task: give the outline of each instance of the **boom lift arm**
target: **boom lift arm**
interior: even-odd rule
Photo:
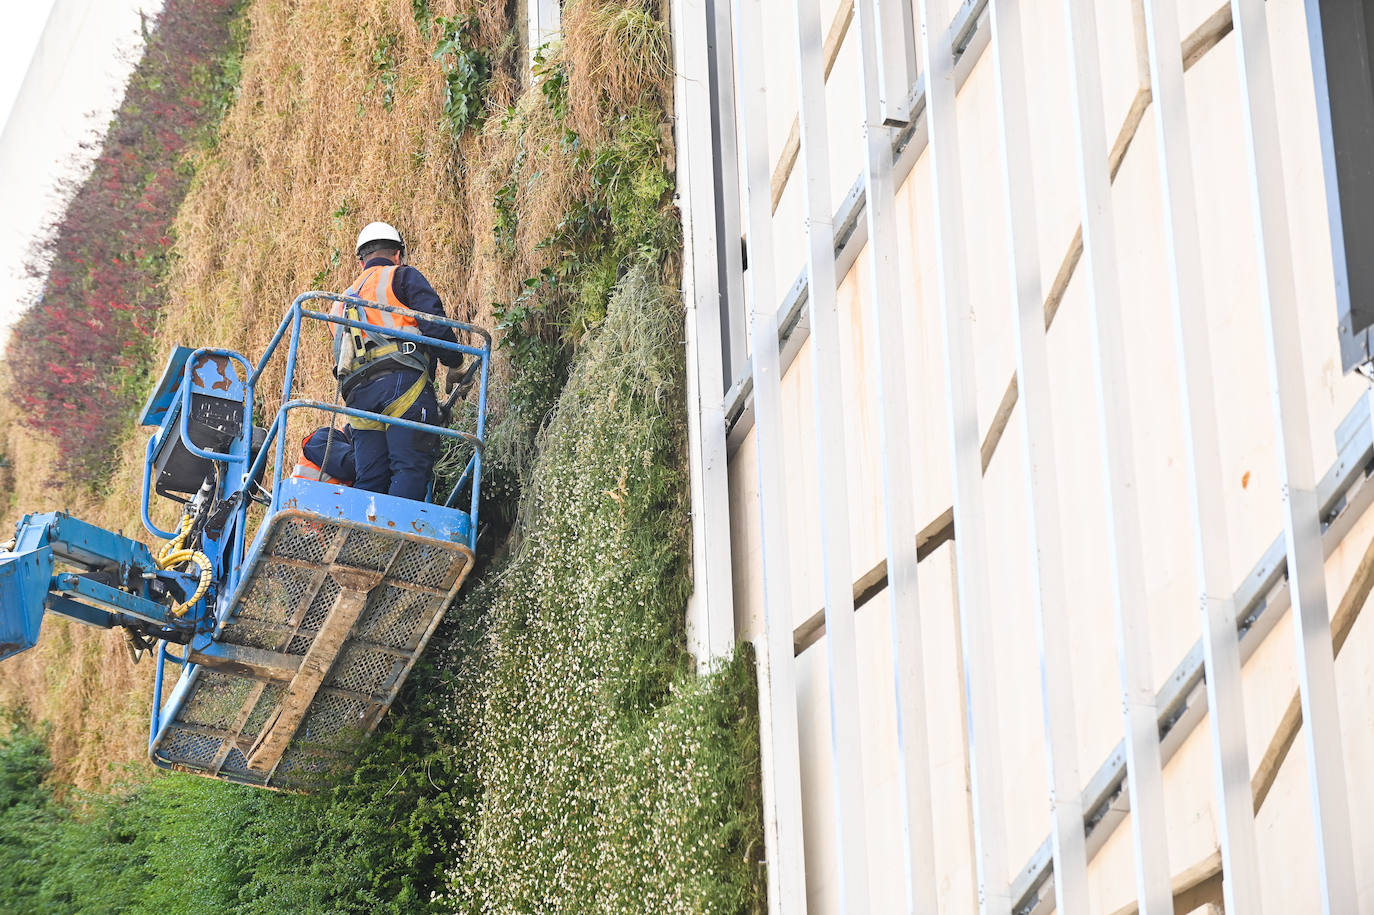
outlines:
[[[15,539],[0,561],[0,660],[35,645],[43,612],[51,612],[100,628],[124,627],[135,650],[149,650],[158,639],[180,644],[189,642],[200,620],[194,615],[174,612],[198,591],[204,569],[195,574],[161,569],[146,545],[87,523],[60,512],[24,516],[18,525]],[[57,571],[59,565],[69,570]]]
[[[159,766],[262,787],[306,788],[350,766],[361,735],[375,729],[472,568],[477,540],[491,337],[478,327],[427,314],[418,317],[454,328],[467,342],[448,342],[389,327],[385,334],[404,343],[459,352],[472,359],[437,426],[293,396],[294,373],[304,321],[365,328],[367,324],[315,309],[320,300],[417,315],[404,309],[331,293],[308,292],[295,299],[257,365],[226,349],[176,347],[139,420],[157,428],[146,444],[141,516],[148,533],[171,542],[156,555],[140,542],[60,513],[24,516],[12,541],[0,548],[0,660],[34,646],[45,611],[97,627],[125,629],[135,658],[155,646],[157,659],[148,755]],[[465,443],[468,464],[450,491],[419,502],[324,481],[286,477],[288,426],[300,410],[406,427]],[[253,427],[255,397],[264,372],[283,342],[287,343],[280,406],[267,429]],[[181,519],[173,531],[159,529],[149,510],[152,495],[181,504]],[[467,429],[449,429],[450,407],[475,383],[476,413],[463,412]],[[164,703],[163,674],[169,660],[182,668]],[[251,503],[265,507],[262,518],[249,521]],[[264,485],[270,462],[275,479]]]

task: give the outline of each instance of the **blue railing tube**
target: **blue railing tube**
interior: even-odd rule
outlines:
[[[246,375],[251,371],[246,359],[236,352],[214,348],[199,348],[188,357],[184,366],[180,392],[180,412],[178,433],[184,446],[195,456],[212,461],[227,462],[233,461],[237,455],[232,451],[226,454],[203,449],[193,443],[189,434],[189,425],[192,371],[198,357],[204,354],[222,355],[240,362]],[[242,442],[243,450],[242,458],[246,464],[251,438],[252,387],[246,387],[245,412],[245,421],[235,442]]]
[[[478,520],[482,463],[480,450],[477,450],[473,475],[471,505],[470,549],[476,554],[478,529]],[[490,357],[489,351],[482,359],[480,373],[477,427],[477,438],[484,443]]]
[[[290,402],[299,342],[301,319],[301,307],[298,300],[292,305],[291,314],[292,330],[288,348],[287,361],[283,383],[282,404]],[[273,485],[273,499],[274,505],[279,491],[281,475],[281,470],[284,466],[285,454],[284,416],[285,412],[284,408],[278,411],[279,422],[273,425],[279,425],[275,454],[276,479]]]
[[[477,347],[466,344],[440,340],[423,334],[387,327],[384,332],[387,338],[412,342],[429,347],[462,353],[481,359],[490,351],[488,347]],[[327,323],[377,332],[379,328],[375,325],[321,312],[303,310],[302,315]],[[405,309],[384,309],[417,315],[439,323],[434,316]],[[465,329],[466,325],[457,325]],[[378,307],[372,304],[368,307]]]
[[[176,534],[163,531],[154,524],[150,517],[149,507],[151,483],[151,478],[153,470],[153,450],[157,436],[154,434],[149,437],[145,450],[145,461],[141,491],[141,517],[146,529],[153,535],[162,539],[170,540],[175,538]]]
[[[357,409],[313,400],[292,400],[282,405],[279,415],[283,416],[291,410],[304,408],[313,409],[360,419],[371,420],[390,425],[395,425],[427,433],[465,441],[473,445],[480,455],[483,448],[483,443],[480,438],[472,433]]]
[[[167,641],[159,640],[156,651],[155,677],[153,691],[152,711],[150,718],[149,753],[151,753],[154,742],[156,738],[160,721],[162,701],[162,686],[167,648]]]

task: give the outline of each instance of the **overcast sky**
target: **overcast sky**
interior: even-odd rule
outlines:
[[[96,150],[81,150],[80,144],[103,131],[121,98],[141,45],[140,8],[151,20],[161,8],[162,0],[28,0],[5,4],[6,53],[0,56],[0,117],[4,118],[0,139],[0,249],[6,253],[0,265],[0,337],[5,337],[17,313],[33,301],[41,285],[24,277],[22,252],[54,222],[60,202],[55,193],[60,180],[88,164]]]

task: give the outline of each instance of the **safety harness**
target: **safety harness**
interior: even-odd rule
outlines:
[[[374,327],[378,330],[338,325],[334,329],[335,372],[340,393],[345,399],[357,384],[381,370],[393,370],[401,367],[414,369],[423,373],[418,385],[391,406],[409,399],[399,413],[387,414],[398,416],[413,403],[423,389],[428,363],[413,341],[399,341],[383,333],[387,329],[418,332],[418,324],[413,316],[342,302],[334,302],[333,314]],[[392,286],[396,265],[368,267],[345,294],[388,306],[399,307]],[[354,421],[355,428],[372,428]]]

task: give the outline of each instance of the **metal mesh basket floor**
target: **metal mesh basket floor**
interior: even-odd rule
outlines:
[[[346,766],[361,737],[374,730],[470,570],[473,555],[465,544],[424,538],[382,525],[360,524],[294,509],[274,514],[244,577],[212,658],[191,654],[200,667],[153,747],[158,758],[174,767],[221,778],[272,787],[308,788]]]

